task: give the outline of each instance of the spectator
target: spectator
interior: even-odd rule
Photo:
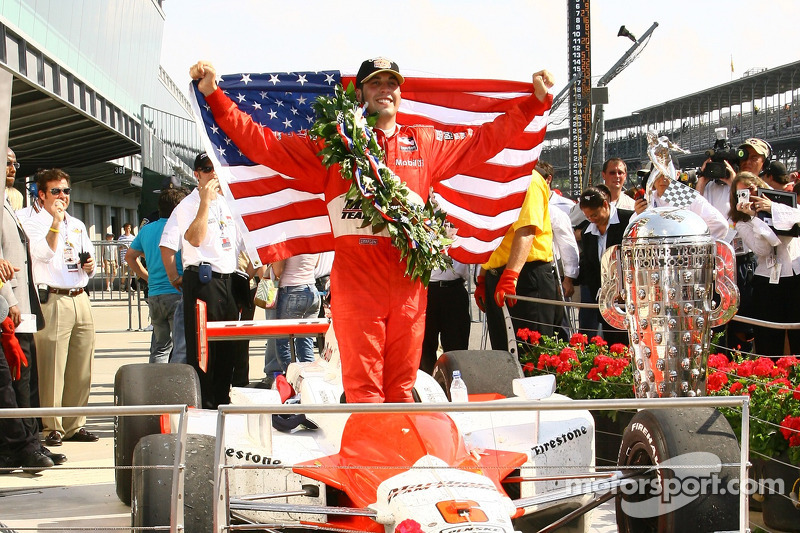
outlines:
[[[794,186],[794,181],[792,180],[787,172],[785,165],[779,161],[772,161],[767,166],[764,172],[763,180],[773,189],[778,190],[793,192]]]
[[[606,250],[621,243],[626,228],[633,215],[633,211],[618,208],[611,202],[609,190],[603,184],[596,187],[589,187],[581,193],[579,204],[584,215],[589,222],[581,238],[582,246],[577,284],[587,287],[593,303],[597,303],[598,294],[601,287],[601,259]],[[598,309],[592,309],[593,321],[589,324],[581,323],[581,331],[591,337],[596,333],[597,327],[593,324],[601,324],[603,329],[602,337],[610,344],[619,343],[628,344],[628,333],[613,328],[603,320]]]
[[[133,277],[125,259],[128,250],[135,237],[132,233],[132,225],[126,222],[123,226],[123,232],[117,240],[119,244],[119,258],[120,272],[124,285],[123,290],[134,290],[136,286]]]
[[[43,295],[41,303],[45,327],[34,335],[38,363],[40,402],[41,407],[82,407],[88,404],[95,337],[95,332],[90,301],[84,289],[95,273],[94,248],[83,222],[67,214],[71,192],[69,175],[59,169],[47,169],[37,173],[38,194],[43,208],[39,213],[23,221],[23,226],[32,244],[31,250],[33,279]],[[97,441],[98,437],[85,429],[85,416],[70,417],[42,417],[46,445],[57,446],[62,445],[62,439],[89,442]]]
[[[411,393],[419,363],[424,326],[425,287],[419,280],[411,281],[405,274],[406,263],[400,259],[387,231],[373,234],[370,228],[360,228],[362,220],[339,220],[333,213],[342,205],[350,182],[342,178],[338,167],[325,168],[318,155],[325,143],[304,136],[282,135],[245,119],[234,103],[216,86],[216,70],[208,62],[200,61],[189,70],[220,128],[255,162],[280,171],[301,171],[304,180],[323,191],[332,218],[336,256],[331,276],[334,315],[342,326],[336,332],[341,354],[343,383],[347,402],[412,402]],[[425,202],[432,185],[495,155],[507,139],[520,132],[551,101],[546,92],[552,85],[552,75],[545,70],[533,75],[533,96],[521,99],[518,105],[488,124],[473,129],[462,139],[437,138],[432,128],[398,125],[396,118],[401,99],[400,87],[404,80],[396,63],[383,57],[363,61],[356,76],[356,98],[377,116],[373,131],[387,153],[385,163]],[[368,263],[375,275],[363,276],[363,269]]]
[[[511,339],[507,339],[505,321],[501,309],[508,295],[518,295],[558,301],[553,264],[553,240],[548,201],[549,189],[540,174],[534,170],[518,219],[509,229],[498,247],[481,267],[475,292],[475,298],[478,306],[487,313],[487,324],[492,347],[496,350],[507,350]],[[509,300],[507,304],[516,330],[520,328],[530,328],[538,330],[542,335],[553,336],[556,327],[561,323],[561,307],[530,302]]]
[[[800,321],[800,308],[797,304],[797,296],[800,292],[800,240],[791,236],[777,235],[769,225],[756,216],[757,212],[771,213],[773,228],[787,230],[800,221],[800,210],[776,203],[763,196],[755,196],[756,187],[764,185],[752,172],[740,172],[734,180],[733,191],[750,189],[749,200],[740,202],[732,195],[730,200],[736,211],[731,213],[737,231],[746,245],[756,253],[758,262],[753,279],[753,296],[752,303],[753,317],[767,321],[795,323]],[[761,355],[774,356],[784,356],[785,336],[782,331],[755,325],[755,351]],[[787,330],[791,354],[800,353],[800,330]]]
[[[453,260],[453,265],[446,270],[433,270],[428,288],[428,295],[425,322],[425,332],[422,344],[422,354],[419,368],[431,375],[437,360],[440,341],[443,352],[468,349],[470,332],[469,295],[465,285],[469,272],[469,266]]]
[[[111,291],[114,279],[117,275],[117,267],[118,247],[116,244],[112,244],[114,240],[114,235],[110,233],[105,234],[105,240],[107,244],[101,245],[101,255],[103,263],[103,270],[106,281],[106,290]]]
[[[24,199],[22,193],[14,187],[16,173],[20,165],[17,161],[14,151],[9,147],[7,150],[6,185],[6,195],[13,210],[16,211],[23,208]]]
[[[196,335],[197,327],[195,309],[198,299],[207,303],[207,317],[208,321],[238,320],[239,314],[233,291],[233,276],[236,269],[239,253],[245,246],[227,203],[221,194],[215,169],[208,155],[204,151],[195,158],[194,173],[199,186],[177,205],[165,226],[160,243],[164,265],[169,274],[175,266],[174,253],[181,249],[184,268],[183,275],[177,274],[169,281],[176,288],[182,288],[187,361],[197,370],[200,380],[204,407],[216,409],[218,405],[229,403],[229,396],[234,367],[242,363],[228,350],[228,343],[218,342],[209,343],[207,369],[200,368]]]
[[[316,318],[319,312],[320,304],[319,294],[315,286],[314,271],[319,258],[319,254],[301,254],[286,259],[272,263],[272,270],[279,281],[276,307],[278,319],[291,319]],[[307,337],[296,337],[294,341],[295,353],[298,362],[310,362],[314,360],[313,345],[313,338]],[[292,360],[289,338],[277,338],[276,345],[277,353],[281,368],[285,372]]]
[[[187,194],[183,189],[167,188],[160,193],[158,203],[160,218],[142,227],[126,253],[125,260],[134,275],[141,277],[149,285],[149,293],[147,303],[153,328],[150,347],[150,363],[165,363],[169,361],[173,346],[174,316],[177,306],[181,300],[181,292],[171,285],[162,260],[159,245],[166,222],[174,209]],[[183,272],[179,254],[176,258],[176,268],[179,275]],[[140,258],[147,259],[147,267],[142,265]]]
[[[610,194],[610,205],[616,206],[618,209],[633,210],[635,202],[632,198],[623,192],[624,185],[627,178],[627,167],[624,161],[620,158],[612,157],[605,161],[602,168],[601,175],[604,183]],[[579,205],[575,205],[570,212],[570,217],[573,227],[578,227],[582,230],[587,226],[587,222],[582,210]]]

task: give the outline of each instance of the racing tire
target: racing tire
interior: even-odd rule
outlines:
[[[738,530],[739,514],[739,495],[729,489],[731,480],[738,486],[739,466],[722,466],[716,476],[720,483],[702,488],[702,483],[712,481],[710,469],[681,470],[684,479],[682,484],[674,469],[662,468],[646,476],[634,495],[630,489],[621,489],[616,496],[616,516],[619,533],[659,532],[664,533],[691,531],[700,532]],[[624,432],[618,458],[618,468],[624,472],[632,472],[627,466],[652,466],[692,452],[710,452],[716,455],[722,465],[740,463],[740,451],[737,439],[729,423],[718,410],[711,408],[679,408],[673,409],[649,409],[638,411]],[[676,487],[680,488],[680,494],[671,494],[669,503],[652,490],[651,482],[659,475],[664,494]],[[693,464],[690,457],[683,461],[677,460],[677,464]],[[630,511],[637,511],[638,517],[633,517],[625,512],[626,507]],[[694,464],[709,464],[702,459]],[[714,485],[725,490],[711,490]]]
[[[114,403],[119,406],[184,404],[192,406],[201,406],[200,384],[196,371],[188,364],[162,364],[142,363],[122,366],[116,373],[114,387]],[[134,448],[141,437],[161,432],[160,415],[131,416],[115,417],[114,432],[114,458],[116,467],[131,467]],[[131,505],[131,470],[126,468],[115,470],[116,493],[120,500],[127,505]]]
[[[454,370],[459,370],[466,385],[469,394],[482,394],[495,393],[508,397],[514,396],[512,384],[513,379],[523,378],[524,376],[518,359],[507,351],[497,350],[457,350],[444,353],[439,357],[434,367],[432,376],[444,390],[450,400],[450,386]]]
[[[207,533],[213,530],[213,471],[215,444],[215,437],[190,433],[187,437],[185,460],[183,499],[184,523],[186,533]],[[172,477],[172,469],[159,469],[133,468],[132,473],[132,502],[131,507],[132,527],[147,527],[170,526]],[[135,448],[133,458],[133,467],[172,466],[174,462],[177,444],[177,434],[154,434],[141,438]]]

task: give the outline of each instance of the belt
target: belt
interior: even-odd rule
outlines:
[[[225,274],[212,271],[212,277],[219,279],[228,279],[232,277],[233,273],[225,273]],[[198,273],[199,271],[199,267],[191,265],[193,266],[186,266],[183,270]]]
[[[461,278],[453,280],[438,280],[429,282],[429,287],[442,287],[440,288],[449,287],[455,287],[464,285],[464,280]]]
[[[58,288],[48,287],[49,293],[68,296],[73,297],[80,295],[84,292],[84,288],[62,289]]]

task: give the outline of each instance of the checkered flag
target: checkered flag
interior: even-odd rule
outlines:
[[[684,208],[690,205],[698,194],[696,190],[675,180],[670,180],[670,184],[660,199],[675,207]]]

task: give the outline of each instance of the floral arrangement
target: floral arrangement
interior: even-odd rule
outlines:
[[[596,336],[589,339],[586,334],[576,333],[568,341],[554,337],[543,336],[538,332],[523,328],[518,330],[520,360],[524,373],[528,376],[548,373],[556,375],[556,392],[574,399],[634,398],[632,370],[627,346],[618,343],[610,346],[602,337]]]
[[[325,139],[325,148],[319,153],[326,168],[338,164],[343,178],[351,180],[351,185],[346,197],[350,200],[359,200],[364,217],[364,227],[371,225],[374,233],[387,230],[395,247],[401,252],[401,259],[406,259],[406,274],[427,284],[433,269],[447,267],[450,262],[445,250],[451,243],[445,222],[446,213],[439,209],[431,194],[424,206],[409,199],[412,193],[396,174],[383,163],[385,155],[373,131],[377,116],[365,116],[356,99],[354,87],[351,83],[346,90],[336,85],[334,97],[319,96],[313,105],[318,118],[310,131],[312,135]]]
[[[800,367],[800,359],[794,356],[782,357],[776,360],[765,357],[746,359],[736,353],[730,361],[723,353],[709,356],[707,385],[708,395],[750,395],[750,450],[772,458],[786,451],[792,464],[800,465]],[[721,410],[738,433],[741,427],[741,410],[729,408]]]

